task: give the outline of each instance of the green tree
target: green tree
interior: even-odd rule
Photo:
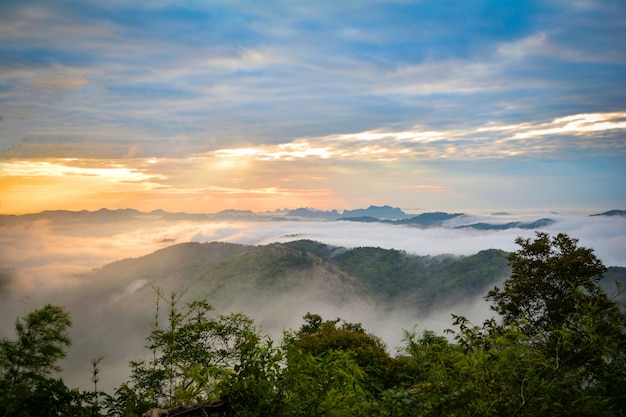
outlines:
[[[241,350],[255,333],[252,320],[243,314],[212,315],[213,307],[204,301],[193,301],[180,306],[182,296],[173,292],[169,298],[164,297],[157,289],[157,312],[153,329],[147,339],[151,357],[140,361],[131,361],[131,379],[129,387],[137,392],[141,404],[147,403],[164,408],[185,404],[203,402],[214,400],[220,396],[219,386],[224,378],[233,372],[234,368],[242,363]],[[165,301],[168,307],[167,326],[160,325],[159,309],[159,301]]]
[[[271,338],[262,336],[254,331],[248,330],[237,347],[238,359],[232,370],[222,381],[220,387],[222,392],[226,394],[229,400],[231,415],[244,416],[261,416],[287,415],[287,404],[285,390],[288,383],[284,373],[285,367],[284,355],[282,349],[273,345]]]
[[[318,355],[298,349],[289,349],[287,353],[287,363],[279,387],[285,402],[283,415],[306,416],[370,416],[370,406],[372,395],[369,391],[367,381],[368,377],[362,367],[357,364],[353,355],[349,351],[335,350],[330,350]]]
[[[577,413],[585,410],[602,409],[618,414],[626,412],[626,401],[623,394],[626,390],[626,315],[620,311],[619,306],[609,298],[599,285],[606,268],[590,249],[577,246],[578,240],[562,234],[552,237],[542,232],[536,232],[536,239],[517,238],[520,249],[508,256],[513,275],[504,282],[504,289],[495,288],[488,293],[487,300],[492,301],[492,308],[502,316],[504,325],[514,325],[527,339],[529,344],[544,355],[547,361],[544,383],[535,391],[551,398],[562,406],[560,412]]]
[[[105,407],[107,411],[106,416],[124,417],[141,417],[145,411],[152,408],[156,405],[147,399],[126,383],[125,383],[118,388],[112,396],[106,396],[105,401]]]
[[[286,339],[288,343],[288,349],[295,349],[307,352],[316,357],[332,352],[345,352],[353,359],[354,363],[362,369],[368,377],[366,381],[371,391],[376,392],[386,388],[386,383],[392,360],[387,352],[384,342],[376,336],[365,331],[360,323],[341,322],[341,319],[323,321],[319,315],[307,313],[304,317],[305,321],[300,330]]]
[[[584,416],[596,414],[605,415],[624,415],[626,385],[625,338],[626,320],[619,308],[597,285],[605,268],[590,249],[579,248],[576,240],[562,234],[555,237],[539,232],[536,239],[517,239],[522,248],[509,257],[513,275],[504,283],[504,291],[497,288],[489,292],[487,299],[493,303],[493,308],[502,315],[502,322],[492,318],[479,326],[472,325],[465,317],[455,316],[454,343],[427,330],[420,336],[413,332],[406,332],[405,349],[416,370],[403,384],[383,393],[376,411],[379,415],[426,416],[452,415],[513,416],[553,415]]]
[[[7,416],[43,416],[74,415],[79,413],[81,400],[78,391],[68,389],[61,379],[54,379],[53,374],[61,370],[57,362],[66,356],[66,349],[71,343],[68,332],[71,325],[70,314],[61,307],[48,304],[42,308],[29,313],[16,321],[15,328],[18,339],[12,340],[4,338],[0,340],[0,414]]]
[[[554,237],[542,232],[536,232],[536,239],[518,238],[515,242],[522,247],[517,251],[511,253],[508,258],[512,270],[511,277],[505,281],[503,289],[496,287],[487,294],[487,300],[492,302],[492,308],[501,315],[505,324],[516,323],[528,336],[548,337],[551,331],[562,326],[575,324],[582,314],[586,314],[591,306],[599,308],[611,308],[614,303],[609,299],[598,284],[607,268],[594,254],[592,249],[577,246],[578,240],[561,233]]]

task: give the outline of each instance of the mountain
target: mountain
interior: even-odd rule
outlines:
[[[331,246],[308,240],[298,240],[284,245],[310,252],[335,265],[347,273],[357,278],[383,303],[397,307],[410,308],[423,313],[436,306],[451,305],[461,299],[466,299],[481,295],[487,287],[496,284],[509,275],[506,252],[495,249],[484,250],[470,256],[454,256],[450,255],[424,256],[412,255],[400,250],[368,247],[349,249]]]
[[[356,217],[343,217],[336,220],[345,221],[356,222],[371,223],[375,223],[385,222],[383,221],[382,221],[378,218],[370,216],[360,216]],[[389,222],[391,221],[386,221]]]
[[[286,214],[287,218],[297,217],[298,218],[313,219],[332,220],[336,220],[342,216],[335,210],[329,211],[323,211],[307,208],[299,208],[297,209],[288,211]]]
[[[418,324],[426,329],[449,322],[449,313],[468,315],[481,308],[489,311],[482,298],[491,287],[501,283],[510,273],[505,252],[497,249],[487,249],[468,256],[443,255],[417,256],[400,250],[371,247],[348,248],[321,243],[313,240],[297,240],[289,242],[255,246],[220,242],[175,244],[141,257],[124,259],[69,277],[68,289],[54,294],[54,302],[47,293],[45,301],[68,307],[73,319],[71,334],[73,342],[66,371],[73,386],[86,383],[85,366],[97,355],[106,353],[107,372],[101,382],[110,389],[126,374],[128,361],[141,359],[145,353],[145,339],[156,322],[167,318],[169,304],[175,301],[205,300],[215,307],[216,314],[239,312],[249,315],[262,330],[276,340],[285,329],[298,329],[306,312],[363,323],[369,329],[395,344],[402,338],[402,330]],[[626,283],[626,268],[609,268],[610,279]],[[3,274],[12,275],[12,271],[0,269],[0,295],[10,289],[2,288]],[[607,278],[607,292],[613,293],[615,285]],[[33,303],[33,298],[23,297],[22,303]],[[161,296],[157,296],[154,288],[159,288]]]
[[[387,205],[381,206],[376,206],[370,205],[367,209],[345,210],[342,215],[341,219],[357,218],[362,217],[366,218],[371,217],[383,220],[383,219],[388,220],[404,219],[410,217],[410,216],[398,208],[391,207]]]
[[[456,300],[482,294],[487,286],[497,283],[507,276],[506,253],[495,249],[480,252],[472,256],[419,256],[396,250],[367,247],[350,249],[331,246],[308,240],[300,240],[287,243],[253,246],[225,243],[184,243],[170,246],[139,258],[121,260],[77,277],[81,280],[92,282],[92,302],[106,300],[113,305],[125,298],[135,299],[134,304],[147,302],[152,294],[151,287],[156,285],[168,292],[180,292],[186,289],[193,296],[205,299],[220,309],[232,309],[233,305],[259,308],[265,303],[273,304],[280,299],[282,303],[301,303],[303,299],[314,300],[338,306],[345,302],[362,303],[375,303],[391,308],[410,306],[416,312],[425,312],[434,305],[450,304]],[[128,287],[133,289],[131,297]]]
[[[362,216],[347,217],[343,216],[337,220],[344,221],[349,221],[369,223],[376,222],[389,224],[406,225],[425,228],[442,226],[447,221],[464,215],[461,213],[457,213],[451,214],[443,212],[433,212],[431,213],[423,213],[417,216],[410,217],[393,220],[394,219],[382,219],[378,217],[364,215]]]
[[[296,240],[291,242],[254,246],[219,242],[203,243],[183,243],[170,246],[143,257],[121,260],[84,274],[80,274],[78,278],[92,283],[91,296],[81,296],[81,303],[90,298],[95,305],[107,299],[106,305],[115,305],[121,302],[140,305],[149,302],[154,296],[152,286],[158,286],[167,293],[188,291],[190,296],[207,300],[219,310],[253,312],[260,310],[268,311],[280,304],[283,311],[312,304],[322,304],[340,307],[346,303],[378,306],[385,309],[396,308],[410,309],[415,313],[425,314],[432,308],[451,306],[460,301],[484,295],[487,289],[509,276],[507,253],[497,249],[487,249],[470,256],[455,256],[451,255],[423,256],[410,254],[404,251],[371,247],[359,247],[351,249],[329,245],[311,240]],[[615,280],[626,282],[625,268],[611,267],[607,275],[606,288],[610,292]]]
[[[604,213],[592,214],[590,215],[591,217],[596,216],[626,216],[626,210],[609,210],[611,211],[602,212]]]
[[[132,209],[123,209],[111,210],[104,208],[92,212],[85,210],[78,211],[60,210],[49,210],[38,213],[19,215],[0,215],[0,224],[5,225],[16,223],[29,222],[40,220],[49,220],[54,222],[75,223],[105,223],[129,221],[140,219],[145,213]]]
[[[47,220],[55,223],[88,224],[139,221],[153,221],[157,220],[172,221],[208,222],[213,221],[275,221],[298,220],[331,221],[338,220],[369,223],[376,222],[399,225],[406,225],[425,228],[436,227],[447,227],[446,222],[450,220],[463,218],[464,213],[427,212],[416,215],[409,215],[399,208],[386,205],[382,206],[371,206],[365,209],[345,210],[341,213],[337,210],[330,210],[326,211],[309,208],[288,209],[257,213],[250,210],[225,210],[214,213],[205,213],[167,212],[160,209],[147,212],[142,212],[131,208],[111,210],[104,208],[94,211],[49,210],[38,213],[15,215],[0,214],[0,226],[30,222],[41,220]],[[543,218],[533,222],[512,221],[504,224],[496,224],[484,222],[458,225],[461,221],[455,222],[457,228],[472,228],[482,230],[502,230],[512,228],[532,229],[544,227],[553,224],[555,220],[547,218]],[[601,213],[593,214],[589,216],[626,216],[626,210],[611,210]],[[498,212],[491,215],[509,215],[505,212]]]
[[[301,296],[316,298],[319,294],[326,302],[337,304],[369,294],[366,284],[313,254],[278,244],[255,246],[216,242],[206,243],[194,243],[190,242],[173,245],[145,256],[117,261],[90,272],[77,275],[78,279],[93,283],[90,290],[94,304],[107,300],[106,305],[142,305],[154,297],[152,286],[158,286],[166,293],[187,291],[190,297],[206,300],[222,311],[247,311],[253,307],[258,308],[263,304],[276,302],[283,297],[292,298],[296,304]],[[81,294],[81,303],[87,299]]]
[[[423,213],[417,216],[413,217],[403,220],[399,220],[393,223],[400,224],[405,224],[414,226],[425,227],[432,227],[441,226],[444,222],[458,217],[463,216],[463,213],[455,213],[451,214],[443,212],[433,212],[429,213]]]
[[[543,218],[530,223],[518,222],[511,222],[503,224],[479,223],[475,223],[473,224],[458,226],[454,228],[459,229],[471,228],[481,230],[503,230],[515,228],[524,229],[540,229],[551,225],[555,223],[555,220],[548,218]]]
[[[468,256],[443,255],[431,256],[414,255],[400,250],[369,247],[345,248],[308,240],[297,240],[289,242],[255,246],[220,242],[175,244],[141,257],[121,260],[75,277],[78,281],[88,283],[86,287],[68,293],[65,302],[74,311],[80,311],[82,325],[77,324],[78,332],[96,332],[98,317],[107,317],[106,323],[115,323],[116,330],[123,334],[135,332],[136,325],[149,323],[155,300],[154,286],[160,288],[165,296],[171,293],[184,294],[185,299],[202,299],[213,305],[220,314],[235,311],[250,315],[267,329],[282,329],[295,326],[306,312],[322,313],[342,316],[349,312],[369,312],[402,311],[414,317],[425,316],[435,309],[453,309],[464,303],[485,295],[487,290],[500,283],[510,275],[506,252],[496,249],[487,249]],[[611,267],[602,283],[609,295],[615,292],[615,280],[626,284],[626,268]],[[625,298],[623,294],[617,294],[620,303]],[[102,329],[100,334],[114,331]]]

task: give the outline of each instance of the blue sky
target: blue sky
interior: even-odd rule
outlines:
[[[226,208],[262,210],[303,207],[348,209],[382,203],[419,210],[605,209],[626,208],[626,47],[626,4],[622,1],[364,1],[359,2],[303,1],[10,1],[3,2],[0,30],[0,213],[21,213],[52,209],[132,208],[213,213]]]

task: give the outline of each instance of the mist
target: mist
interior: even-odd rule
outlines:
[[[101,355],[101,387],[110,393],[128,378],[128,361],[141,359],[153,316],[155,295],[150,286],[160,284],[146,279],[113,279],[109,282],[90,282],[84,273],[118,260],[143,256],[176,243],[217,241],[250,245],[259,245],[305,239],[348,248],[369,246],[401,250],[418,255],[469,255],[485,249],[494,248],[510,251],[516,249],[515,238],[535,236],[533,230],[514,229],[487,231],[454,228],[460,220],[447,223],[442,227],[425,229],[380,223],[291,221],[200,222],[140,219],[130,222],[108,223],[54,223],[48,220],[0,225],[0,337],[14,338],[14,319],[48,303],[64,305],[69,309],[74,323],[70,334],[73,341],[62,376],[70,387],[90,388],[90,360]],[[219,313],[242,312],[252,317],[262,332],[279,341],[284,330],[298,329],[306,312],[319,314],[326,319],[342,318],[347,321],[362,323],[366,330],[382,338],[393,355],[401,344],[404,329],[433,330],[439,332],[451,326],[451,313],[464,315],[476,324],[493,315],[483,298],[450,301],[452,306],[419,314],[409,309],[395,309],[355,297],[337,303],[326,288],[302,287],[296,291],[262,300],[255,293],[243,293],[236,299],[220,307]],[[549,217],[557,221],[543,230],[552,234],[564,232],[580,240],[580,245],[594,249],[597,256],[608,266],[626,266],[626,218],[597,216],[530,213],[522,215],[473,215],[464,217],[463,223],[485,222],[500,223]]]

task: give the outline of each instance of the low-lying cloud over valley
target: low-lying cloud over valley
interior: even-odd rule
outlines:
[[[158,214],[145,214],[132,221],[102,223],[63,221],[42,218],[32,221],[5,221],[0,227],[0,280],[2,315],[2,336],[12,336],[12,325],[16,317],[50,302],[66,305],[72,310],[74,325],[72,332],[74,344],[65,367],[68,380],[75,385],[85,386],[89,383],[88,367],[90,359],[102,354],[106,356],[103,366],[103,384],[111,389],[125,379],[127,362],[143,353],[144,337],[149,333],[149,321],[154,309],[154,295],[149,288],[160,284],[147,277],[114,277],[108,282],[91,282],[89,272],[115,261],[143,256],[175,244],[186,242],[225,242],[249,245],[261,245],[305,239],[347,248],[376,247],[401,250],[416,255],[469,255],[491,248],[514,251],[516,236],[533,237],[534,229],[481,230],[455,227],[475,223],[507,224],[515,221],[528,222],[547,217],[555,221],[541,230],[552,234],[563,232],[580,239],[581,246],[594,248],[596,255],[608,266],[626,266],[626,216],[591,216],[587,214],[524,213],[520,214],[467,214],[453,218],[437,227],[423,228],[397,224],[376,222],[291,220],[275,221],[266,213],[266,221],[174,221],[161,219]],[[310,311],[331,318],[338,317],[363,323],[368,330],[384,338],[392,352],[399,345],[403,330],[416,326],[438,330],[451,326],[450,313],[463,314],[479,322],[492,314],[483,298],[463,300],[440,311],[431,311],[426,315],[404,308],[396,310],[355,300],[332,304],[325,295],[325,288],[310,288],[298,294],[300,298],[282,296],[265,300],[255,299],[255,294],[243,293],[229,305],[231,309],[244,311],[252,316],[264,331],[279,339],[283,330],[300,326],[302,314]],[[111,310],[112,306],[124,305],[127,299],[139,304]],[[143,291],[142,299],[131,297],[138,291]]]

